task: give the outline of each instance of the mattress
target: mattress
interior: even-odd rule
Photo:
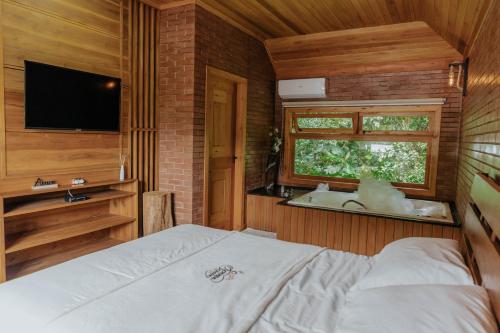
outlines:
[[[352,284],[370,269],[371,258],[327,250],[314,246],[290,243],[234,232],[229,232],[191,225],[181,226],[76,259],[0,285],[0,330],[7,332],[93,332],[288,332],[331,332],[347,291]]]

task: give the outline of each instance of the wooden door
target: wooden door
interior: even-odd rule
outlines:
[[[211,227],[231,230],[232,226],[234,183],[235,145],[235,115],[236,85],[233,81],[210,74],[207,78],[207,101],[206,116],[208,135],[208,178],[207,200],[208,208],[207,225]]]

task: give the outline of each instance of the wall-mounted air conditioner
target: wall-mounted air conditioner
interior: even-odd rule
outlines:
[[[283,99],[301,99],[326,98],[326,78],[312,78],[310,79],[280,80],[278,83],[278,90],[279,96]]]

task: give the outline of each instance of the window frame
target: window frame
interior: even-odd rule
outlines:
[[[283,165],[279,180],[281,184],[296,186],[315,186],[320,182],[327,182],[331,188],[345,190],[355,190],[360,180],[347,178],[301,175],[295,173],[295,140],[300,139],[352,140],[357,141],[388,142],[427,142],[427,152],[424,184],[398,183],[391,183],[397,188],[410,195],[433,197],[436,193],[436,184],[440,134],[441,112],[441,105],[419,105],[417,106],[387,106],[339,107],[289,108],[285,108],[284,131],[284,142]],[[369,115],[374,116],[429,116],[429,131],[424,131],[363,131],[363,118]],[[330,117],[339,118],[348,118],[352,115],[353,128],[329,129],[317,128],[299,130],[297,123],[301,115],[306,118]]]

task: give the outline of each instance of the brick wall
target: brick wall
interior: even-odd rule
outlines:
[[[248,78],[247,135],[246,162],[246,188],[262,187],[262,176],[266,154],[269,148],[269,138],[267,133],[273,121],[274,95],[274,72],[262,43],[228,24],[219,18],[200,7],[191,5],[166,10],[161,13],[160,32],[160,189],[174,192],[176,223],[202,223],[203,205],[203,185],[205,90],[205,72],[208,65]]]
[[[171,8],[161,12],[160,25],[159,74],[159,117],[160,139],[159,170],[160,190],[169,191],[174,193],[175,218],[178,223],[186,223],[191,222],[193,189],[193,140],[194,118],[193,110],[194,104],[194,22],[195,16],[194,5]]]
[[[330,77],[327,94],[329,99],[336,100],[360,100],[383,99],[430,98],[446,98],[447,102],[443,107],[442,112],[441,135],[438,166],[436,198],[442,200],[455,200],[455,184],[456,178],[459,135],[459,128],[462,99],[461,94],[456,88],[450,88],[447,84],[448,69],[438,70],[360,75],[346,75]],[[277,118],[281,118],[281,104],[277,102],[278,110]]]
[[[459,157],[459,166],[457,184],[457,195],[456,200],[459,213],[463,220],[469,197],[470,189],[475,173],[480,172],[488,173],[491,177],[500,181],[500,76],[499,62],[500,46],[498,40],[500,33],[500,26],[497,21],[500,14],[500,2],[496,1],[488,15],[468,56],[470,60],[469,68],[468,91],[464,101],[461,129],[461,137]]]

